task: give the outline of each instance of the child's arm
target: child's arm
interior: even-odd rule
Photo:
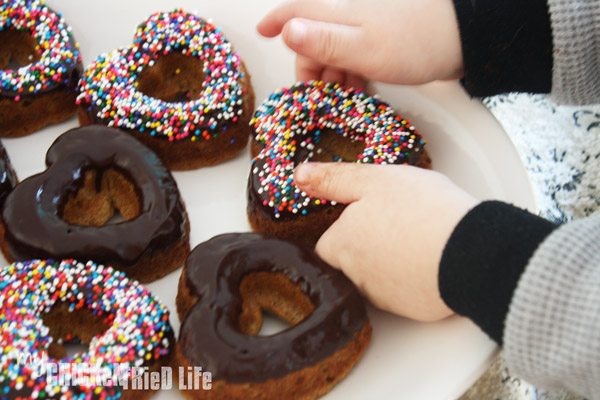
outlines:
[[[506,357],[512,369],[533,383],[552,388],[569,388],[592,398],[600,391],[600,336],[599,331],[600,299],[600,216],[587,218],[558,227],[539,217],[502,202],[478,202],[439,173],[408,166],[343,164],[309,164],[298,166],[295,176],[298,186],[312,195],[349,203],[340,217],[319,240],[316,249],[320,256],[346,274],[375,306],[418,320],[437,320],[456,312],[470,318],[498,343],[504,345]]]

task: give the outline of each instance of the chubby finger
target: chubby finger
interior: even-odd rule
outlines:
[[[339,247],[341,246],[343,242],[339,240],[339,220],[337,220],[325,231],[319,239],[315,247],[315,251],[319,257],[331,266],[339,270],[343,265],[340,259],[340,257],[343,253]]]
[[[345,7],[339,7],[339,2],[328,0],[291,0],[275,8],[266,15],[257,25],[257,29],[260,34],[267,37],[273,37],[280,34],[285,24],[293,18],[303,18],[327,22],[340,23],[354,25],[358,23],[356,17]]]
[[[322,72],[321,76],[321,80],[325,82],[339,83],[345,86],[346,74],[343,70],[333,67],[325,67]]]
[[[290,49],[303,56],[329,66],[356,71],[364,64],[364,53],[362,49],[364,40],[363,27],[332,23],[300,18],[294,18],[285,24],[282,33],[283,40]]]
[[[362,89],[366,89],[367,83],[368,81],[363,77],[359,75],[351,73],[347,73],[346,76],[344,84],[347,86],[349,86]]]
[[[321,63],[305,57],[301,55],[296,55],[296,60],[295,64],[296,70],[296,77],[298,81],[321,80],[322,73],[325,67],[325,65]]]
[[[360,75],[332,67],[328,67],[321,63],[300,55],[296,55],[296,77],[298,81],[322,80],[329,82],[337,82],[344,85],[362,89],[365,89],[368,81]]]
[[[315,252],[325,261],[333,267],[342,271],[355,285],[363,295],[367,295],[367,288],[364,271],[360,266],[371,256],[363,251],[364,247],[356,244],[368,242],[369,231],[364,229],[357,229],[356,221],[360,218],[360,208],[359,203],[348,204],[341,215],[323,234],[319,239],[315,247]]]
[[[372,174],[377,172],[370,165],[351,163],[316,163],[312,162],[300,164],[296,169],[294,175],[294,179],[297,186],[302,190],[315,197],[343,203],[350,203],[359,200],[367,192],[373,178]]]
[[[325,261],[334,268],[342,270],[352,280],[354,272],[351,267],[353,264],[352,259],[355,254],[356,245],[358,238],[353,235],[355,227],[351,225],[352,219],[340,217],[325,231],[319,239],[315,247],[315,252]],[[350,215],[353,205],[351,204],[345,208],[344,212],[349,211]]]

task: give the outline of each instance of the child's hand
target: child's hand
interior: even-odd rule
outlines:
[[[478,201],[452,183],[447,177],[436,172],[408,166],[386,165],[369,165],[349,163],[308,163],[297,167],[295,174],[296,183],[301,189],[314,196],[349,204],[338,219],[322,236],[316,246],[317,253],[331,265],[342,270],[356,285],[363,294],[377,307],[412,319],[428,321],[442,319],[452,313],[440,297],[438,286],[438,273],[442,252],[448,239],[459,221]]]
[[[462,73],[462,53],[457,20],[452,0],[293,0],[279,6],[269,13],[258,25],[259,32],[264,36],[273,37],[281,33],[286,44],[298,54],[296,65],[298,80],[326,80],[359,87],[364,86],[365,79],[398,84],[420,84],[439,79],[458,78]]]

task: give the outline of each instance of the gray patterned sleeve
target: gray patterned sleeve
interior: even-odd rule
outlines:
[[[504,349],[509,367],[518,375],[536,385],[548,388],[569,388],[592,399],[600,399],[600,215],[565,224],[557,229],[544,240],[532,257],[516,288],[505,323],[504,338]]]
[[[551,21],[553,40],[553,71],[551,96],[558,102],[565,104],[594,104],[600,101],[600,0],[549,0],[548,3]]]

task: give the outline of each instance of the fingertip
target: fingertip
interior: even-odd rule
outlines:
[[[274,37],[280,34],[285,24],[292,18],[294,14],[292,2],[288,2],[278,6],[273,9],[258,22],[257,29],[260,34],[266,37]]]
[[[276,20],[270,14],[266,16],[260,21],[259,21],[256,27],[257,31],[263,36],[269,38],[274,37],[280,34],[282,30],[283,24],[278,24]]]
[[[361,168],[358,164],[350,163],[328,163],[312,162],[300,164],[295,170],[294,177],[296,184],[299,188],[315,198],[324,199],[341,203],[349,203],[358,200],[362,189],[360,185],[366,186],[367,182],[361,182],[364,174],[360,173]]]
[[[285,42],[293,49],[302,47],[306,40],[308,31],[308,27],[306,23],[301,19],[297,18],[293,18],[284,25],[282,34]]]
[[[308,186],[311,178],[311,174],[315,167],[314,163],[302,163],[295,168],[294,175],[294,180],[299,187]]]
[[[257,25],[257,29],[262,36],[269,37],[274,37],[282,33],[286,24],[293,19],[306,13],[310,8],[306,2],[299,0],[291,0],[281,4],[273,9],[265,16],[262,19]]]

